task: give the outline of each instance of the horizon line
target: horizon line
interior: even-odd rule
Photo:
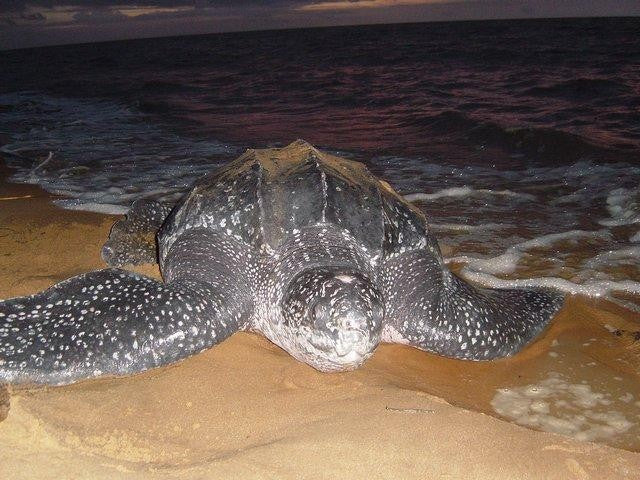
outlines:
[[[189,33],[173,35],[154,35],[84,42],[66,42],[53,44],[11,48],[0,48],[0,52],[5,52],[77,46],[125,42],[140,40],[162,39],[190,37],[197,37],[246,33],[273,32],[281,32],[301,30],[314,30],[338,28],[363,27],[390,25],[409,25],[453,23],[473,23],[519,21],[569,20],[606,19],[640,19],[640,15],[607,15],[595,16],[591,15],[579,16],[561,16],[529,17],[498,17],[479,19],[440,19],[420,21],[394,22],[387,23],[383,22],[373,22],[330,25],[320,25],[279,28],[266,28],[239,30],[226,30],[203,33]]]

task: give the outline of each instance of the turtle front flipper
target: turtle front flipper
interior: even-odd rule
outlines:
[[[139,200],[133,203],[125,218],[116,222],[112,227],[109,238],[102,248],[102,258],[109,266],[118,267],[129,264],[136,265],[147,263],[157,263],[157,253],[156,234],[171,211],[172,206],[149,200]]]
[[[127,375],[177,361],[221,342],[243,326],[253,307],[252,301],[243,292],[224,282],[217,284],[183,278],[166,285],[147,277],[117,269],[106,269],[74,277],[59,283],[38,294],[0,301],[0,383],[63,385],[87,378],[105,375]],[[229,273],[231,282],[234,274]]]
[[[564,296],[555,292],[539,289],[487,289],[474,287],[448,271],[432,253],[420,250],[408,252],[392,259],[385,264],[383,275],[385,302],[386,308],[383,335],[384,342],[407,344],[423,350],[451,357],[472,360],[487,360],[515,354],[538,335],[562,306]]]

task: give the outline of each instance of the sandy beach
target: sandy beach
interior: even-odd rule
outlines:
[[[402,346],[383,345],[363,368],[351,373],[322,374],[297,361],[263,338],[241,332],[213,349],[178,364],[131,377],[88,381],[73,386],[10,391],[0,389],[0,393],[0,479],[176,479],[253,478],[260,479],[389,478],[444,479],[639,479],[640,465],[637,438],[637,408],[624,413],[635,426],[605,442],[623,449],[530,429],[488,415],[497,388],[530,384],[545,378],[547,371],[555,371],[610,391],[620,384],[636,400],[640,399],[638,324],[634,315],[613,305],[582,298],[570,298],[550,328],[538,341],[514,358],[487,363],[473,363],[441,358]],[[51,204],[51,195],[35,187],[6,183],[7,169],[0,170],[0,299],[33,293],[67,277],[105,266],[98,253],[116,217],[85,212],[62,210]],[[157,267],[147,266],[135,270],[159,278]]]

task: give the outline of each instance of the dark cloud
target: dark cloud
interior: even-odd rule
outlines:
[[[46,0],[0,0],[0,23],[12,27],[23,27],[36,21],[46,24],[46,28],[67,28],[71,26],[95,26],[101,24],[112,24],[118,22],[131,23],[157,21],[172,21],[188,18],[201,21],[207,18],[222,21],[231,17],[257,17],[270,18],[274,12],[282,12],[322,0],[64,0],[60,1]],[[132,9],[136,10],[135,16],[126,14]],[[64,16],[60,16],[61,11],[67,12]]]
[[[21,17],[23,20],[32,21],[36,22],[43,21],[46,19],[44,15],[38,12],[34,13],[23,13],[22,12]]]
[[[18,12],[23,11],[30,7],[35,8],[74,7],[84,8],[107,7],[122,7],[126,6],[135,7],[157,7],[161,8],[182,7],[207,8],[208,7],[241,7],[244,5],[248,5],[268,7],[275,7],[287,5],[301,5],[315,2],[307,0],[65,0],[61,1],[45,0],[0,0],[0,12]]]
[[[7,25],[12,26],[28,24],[41,24],[46,21],[46,17],[42,13],[38,12],[33,12],[19,11],[17,12],[13,12],[13,15],[0,15],[0,24],[3,23]]]

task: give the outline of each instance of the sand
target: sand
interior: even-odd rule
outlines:
[[[66,387],[12,391],[7,415],[7,391],[0,389],[0,434],[0,479],[228,479],[372,478],[469,479],[640,479],[640,454],[600,444],[577,441],[565,436],[531,430],[488,415],[497,388],[507,385],[525,385],[540,379],[550,369],[593,381],[616,377],[636,399],[640,399],[637,349],[634,343],[638,318],[612,305],[572,297],[555,322],[540,340],[512,359],[482,364],[445,359],[402,346],[383,345],[363,368],[351,373],[322,374],[298,362],[260,336],[242,333],[206,352],[175,365],[130,377],[93,380]],[[15,185],[0,182],[0,298],[33,293],[69,276],[104,267],[98,253],[115,217],[90,213],[62,211],[51,204],[51,196],[37,188]],[[606,440],[633,449],[635,438]],[[145,266],[137,271],[158,277],[157,267]]]

